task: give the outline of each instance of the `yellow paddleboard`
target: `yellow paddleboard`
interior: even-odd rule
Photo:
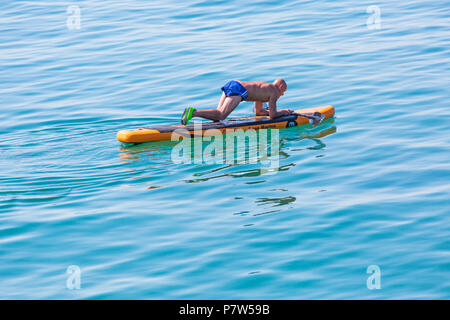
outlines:
[[[214,134],[225,134],[227,130],[238,129],[244,130],[251,129],[257,130],[260,129],[278,129],[309,124],[310,122],[308,118],[303,116],[293,114],[288,116],[283,116],[275,119],[271,119],[267,116],[259,116],[236,118],[232,118],[218,122],[202,122],[200,131],[199,129],[200,125],[192,123],[187,125],[166,125],[126,130],[122,130],[117,133],[117,139],[122,142],[129,143],[138,143],[156,141],[171,140],[173,132],[180,132],[182,136],[190,135],[191,137]],[[324,116],[324,120],[333,117],[335,113],[334,107],[331,105],[325,106],[298,110],[294,113],[308,114],[311,115],[315,112],[321,112]]]

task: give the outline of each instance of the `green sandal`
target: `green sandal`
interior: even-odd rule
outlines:
[[[181,124],[185,125],[188,124],[189,120],[191,120],[193,116],[193,111],[194,113],[195,109],[191,107],[187,107],[184,111],[184,112],[181,119]]]

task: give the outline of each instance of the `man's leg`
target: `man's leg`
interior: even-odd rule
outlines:
[[[201,110],[195,110],[193,114],[194,117],[200,117],[211,120],[215,121],[224,120],[239,104],[242,100],[240,96],[232,96],[226,97],[223,93],[217,109]]]
[[[225,93],[222,92],[222,94],[220,100],[218,104],[217,109],[220,109],[222,105],[223,104],[226,97]]]
[[[222,121],[223,120],[228,117],[229,114],[239,105],[242,100],[241,96],[237,96],[232,96],[226,97],[224,101],[220,107],[217,109],[221,111],[223,117]]]

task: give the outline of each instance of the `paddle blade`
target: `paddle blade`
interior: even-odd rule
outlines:
[[[314,112],[311,118],[310,119],[310,123],[314,125],[318,125],[319,124],[324,120],[325,116],[325,115],[319,112]]]

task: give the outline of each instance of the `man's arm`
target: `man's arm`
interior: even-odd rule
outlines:
[[[256,116],[265,116],[269,115],[269,113],[268,111],[263,109],[263,103],[260,101],[255,101],[254,106],[255,117]]]
[[[288,109],[284,109],[279,111],[277,111],[277,107],[276,103],[278,99],[278,94],[275,88],[273,90],[269,99],[269,115],[271,119],[278,118],[278,117],[288,115],[292,113],[293,111]]]

